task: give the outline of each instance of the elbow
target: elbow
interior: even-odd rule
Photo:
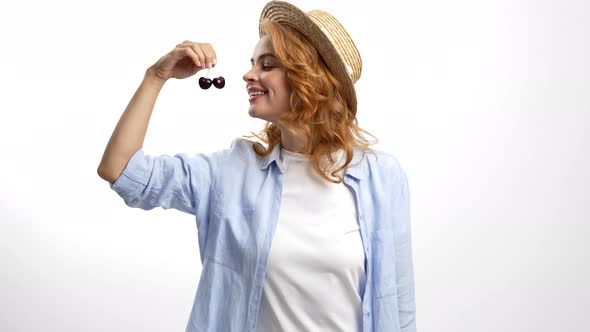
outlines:
[[[103,166],[104,165],[99,165],[99,167],[97,169],[97,173],[99,177],[106,181],[107,181],[112,184],[117,180],[118,176],[119,175],[114,175],[113,172],[108,172],[110,171]]]

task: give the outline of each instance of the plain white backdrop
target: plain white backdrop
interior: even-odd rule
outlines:
[[[304,10],[327,9],[348,28],[363,56],[363,74],[357,85],[359,101],[359,124],[381,140],[377,147],[395,153],[408,174],[411,192],[418,330],[439,332],[556,331],[583,332],[590,327],[590,226],[590,4],[587,0],[537,1],[448,0],[335,2],[337,1],[293,1]],[[167,82],[158,100],[143,148],[150,153],[208,152],[227,148],[233,138],[261,129],[263,122],[248,117],[245,85],[241,78],[247,68],[257,38],[258,15],[266,1],[52,1],[8,2],[0,5],[1,66],[0,129],[0,331],[184,331],[201,271],[195,222],[192,216],[171,210],[131,210],[95,172],[112,130],[149,66],[183,40],[211,42],[218,52],[217,73],[226,77],[226,89],[199,90],[196,77]]]

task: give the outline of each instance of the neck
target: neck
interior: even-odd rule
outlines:
[[[286,128],[280,125],[278,125],[281,131],[281,145],[287,150],[293,152],[302,153],[304,152],[304,148],[307,142],[307,139],[304,134],[302,130],[297,130],[293,131]]]

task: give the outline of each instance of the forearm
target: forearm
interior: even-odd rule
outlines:
[[[101,178],[112,183],[118,178],[135,152],[142,147],[156,100],[165,81],[155,76],[151,68],[147,70],[143,80],[119,120],[110,138],[97,171]]]

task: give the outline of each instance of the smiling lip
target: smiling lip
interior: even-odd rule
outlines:
[[[249,101],[252,102],[257,99],[267,94],[267,93],[268,92],[261,88],[252,86],[248,86],[247,89],[249,97]]]
[[[266,95],[266,93],[256,93],[254,94],[250,93],[249,97],[249,101],[251,102]]]

